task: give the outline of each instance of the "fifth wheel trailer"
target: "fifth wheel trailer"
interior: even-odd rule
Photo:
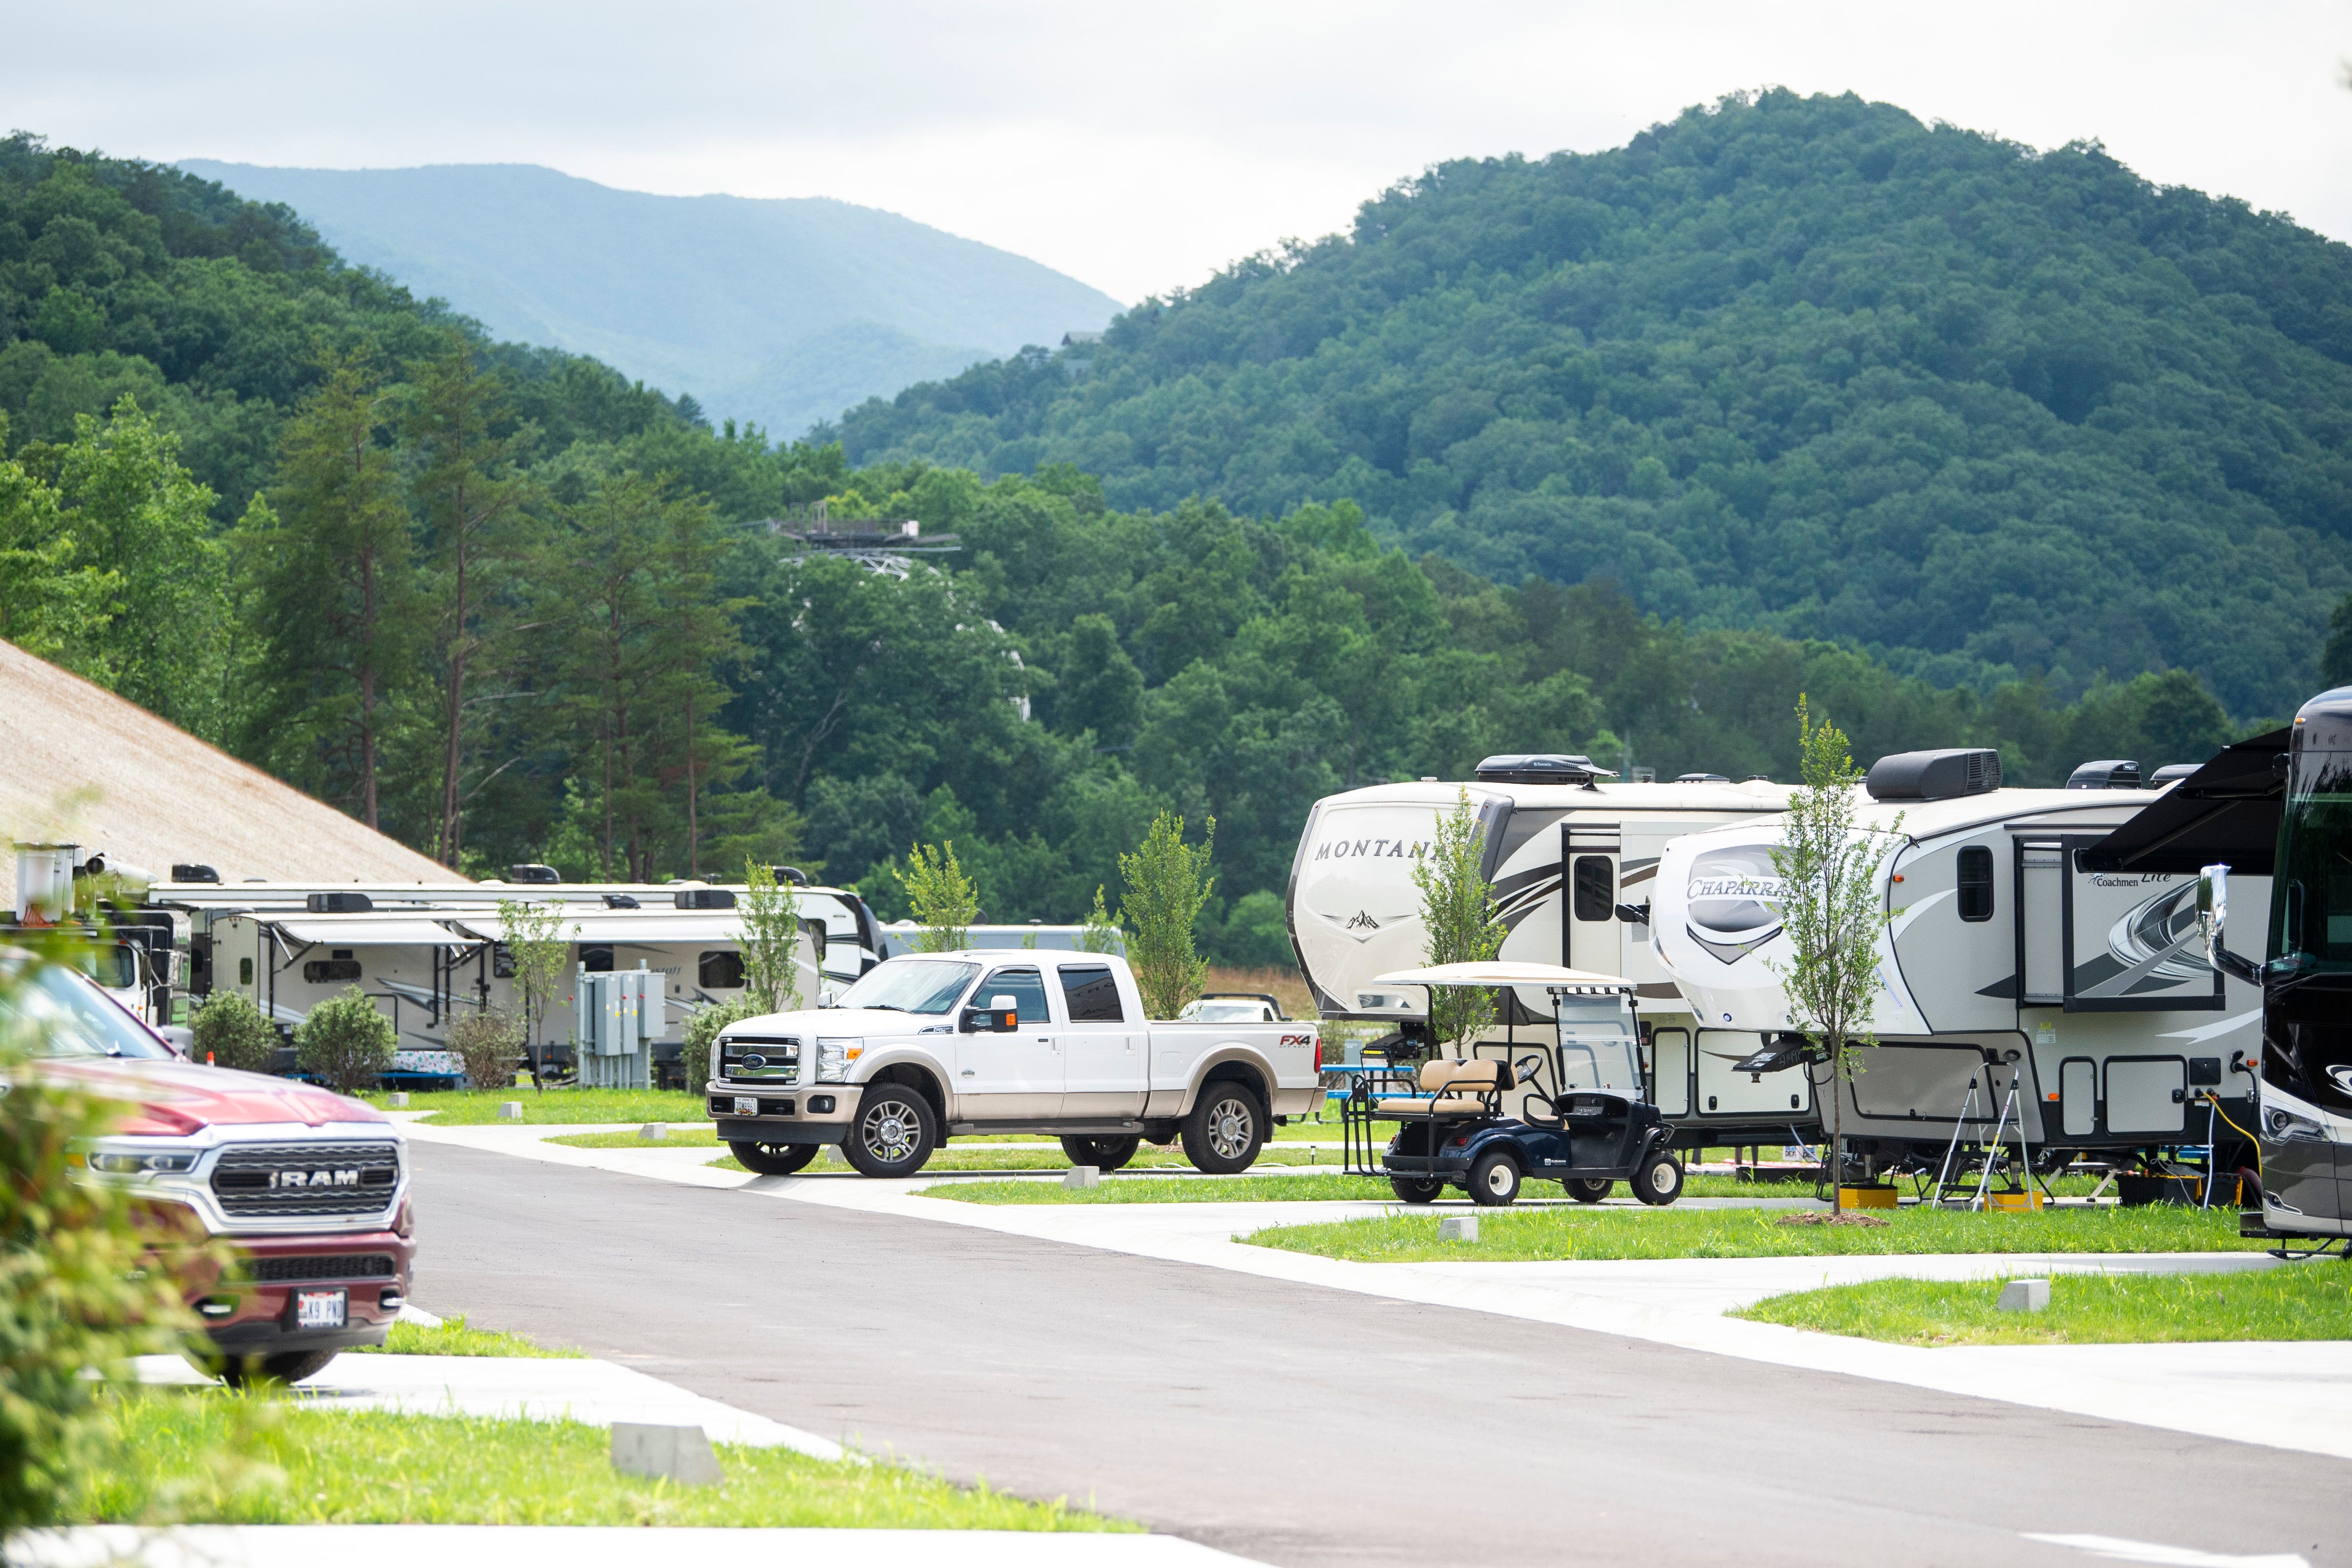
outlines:
[[[2026,1140],[2037,1148],[2116,1150],[2231,1143],[2231,1124],[2251,1126],[2261,999],[2254,987],[2215,975],[2198,943],[2195,878],[2159,869],[2101,869],[2095,852],[2142,812],[2180,788],[2000,789],[1996,753],[1906,753],[1879,759],[1856,806],[1854,841],[1885,848],[1875,894],[1889,920],[1878,939],[1874,1045],[1859,1051],[1860,1071],[1843,1088],[1842,1134],[1871,1169],[1942,1155],[1958,1127],[1964,1143],[1988,1139],[2013,1087]],[[1782,835],[1779,822],[1737,824],[1681,838],[1664,850],[1652,908],[1654,950],[1708,1031],[1747,1041],[1761,1060],[1799,1060],[1783,977],[1790,957],[1771,852]]]
[[[1381,985],[1376,977],[1421,966],[1428,957],[1413,869],[1427,852],[1437,822],[1465,791],[1485,836],[1485,874],[1495,887],[1507,933],[1498,957],[1628,977],[1636,985],[1636,1006],[1656,1103],[1681,1147],[1811,1141],[1817,1118],[1801,1069],[1752,1074],[1733,1069],[1755,1051],[1754,1035],[1718,1031],[1698,1019],[1653,956],[1643,913],[1664,846],[1680,836],[1728,822],[1778,821],[1794,790],[1768,781],[1693,778],[1671,783],[1621,783],[1582,758],[1545,755],[1487,758],[1468,783],[1431,780],[1360,789],[1317,801],[1303,831],[1287,887],[1290,939],[1322,1018],[1385,1022],[1419,1045],[1427,1044],[1425,994],[1418,988]],[[1507,992],[1511,1003],[1484,1040],[1499,1048],[1507,1038],[1549,1044],[1557,1037],[1552,1003],[1540,986]]]

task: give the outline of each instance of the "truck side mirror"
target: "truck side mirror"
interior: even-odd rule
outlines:
[[[987,1008],[967,1008],[964,1016],[964,1032],[1015,1032],[1019,1027],[1017,1001],[1013,996],[998,995],[991,998]]]
[[[816,1004],[819,1009],[830,1009],[835,1005],[837,994],[835,988],[828,987],[819,989],[816,998]]]

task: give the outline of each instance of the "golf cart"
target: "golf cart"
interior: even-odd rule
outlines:
[[[1421,1064],[1370,1069],[1359,1076],[1343,1105],[1347,1168],[1357,1174],[1386,1176],[1401,1199],[1415,1204],[1432,1202],[1448,1186],[1461,1186],[1481,1206],[1509,1206],[1526,1179],[1556,1180],[1579,1202],[1599,1202],[1621,1180],[1646,1205],[1668,1205],[1682,1194],[1685,1172],[1669,1147],[1670,1133],[1647,1094],[1640,1058],[1632,980],[1523,962],[1489,961],[1430,967],[1385,974],[1378,984],[1542,988],[1551,998],[1558,1043],[1482,1040],[1465,1060],[1434,1056]],[[1373,1139],[1394,1127],[1376,1155]]]

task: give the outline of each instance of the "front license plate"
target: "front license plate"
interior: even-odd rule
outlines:
[[[759,1113],[759,1101],[754,1097],[737,1096],[734,1100],[734,1108],[736,1114],[743,1116],[756,1116]]]
[[[346,1327],[348,1291],[342,1289],[302,1291],[296,1292],[296,1326],[298,1330],[339,1329]]]

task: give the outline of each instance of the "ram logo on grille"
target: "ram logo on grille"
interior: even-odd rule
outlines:
[[[361,1183],[362,1171],[356,1166],[338,1169],[281,1170],[270,1172],[268,1185],[272,1188],[357,1187]]]

